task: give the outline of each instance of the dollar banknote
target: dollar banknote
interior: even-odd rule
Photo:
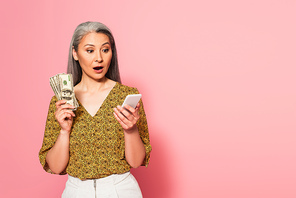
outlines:
[[[79,106],[78,102],[75,96],[73,82],[72,74],[68,74],[62,73],[60,74],[58,74],[50,78],[50,84],[58,100],[64,100],[68,101],[66,103],[71,105],[75,107],[75,111]]]

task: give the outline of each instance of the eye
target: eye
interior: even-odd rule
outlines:
[[[89,53],[91,53],[95,50],[85,50]]]
[[[101,50],[105,53],[109,52],[109,49],[107,48],[105,49]]]

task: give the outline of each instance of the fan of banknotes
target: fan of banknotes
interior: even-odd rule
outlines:
[[[50,84],[58,100],[64,100],[68,101],[66,103],[71,105],[75,107],[74,111],[75,110],[79,107],[79,105],[74,93],[73,82],[72,74],[70,74],[60,73],[62,74],[58,74],[50,78]]]

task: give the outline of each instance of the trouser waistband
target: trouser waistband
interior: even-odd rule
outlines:
[[[129,176],[130,174],[129,170],[128,172],[121,174],[113,174],[109,176],[103,178],[95,179],[91,179],[81,180],[78,178],[74,177],[70,175],[68,175],[68,180],[72,183],[78,186],[93,186],[95,182],[97,186],[98,185],[108,185],[112,184],[114,185],[119,183]]]

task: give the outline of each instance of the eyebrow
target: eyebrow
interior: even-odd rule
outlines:
[[[96,45],[92,44],[88,44],[84,45],[84,47],[89,46],[95,47],[94,46]],[[109,42],[106,42],[101,45],[103,46],[107,44],[111,45],[110,44]]]

